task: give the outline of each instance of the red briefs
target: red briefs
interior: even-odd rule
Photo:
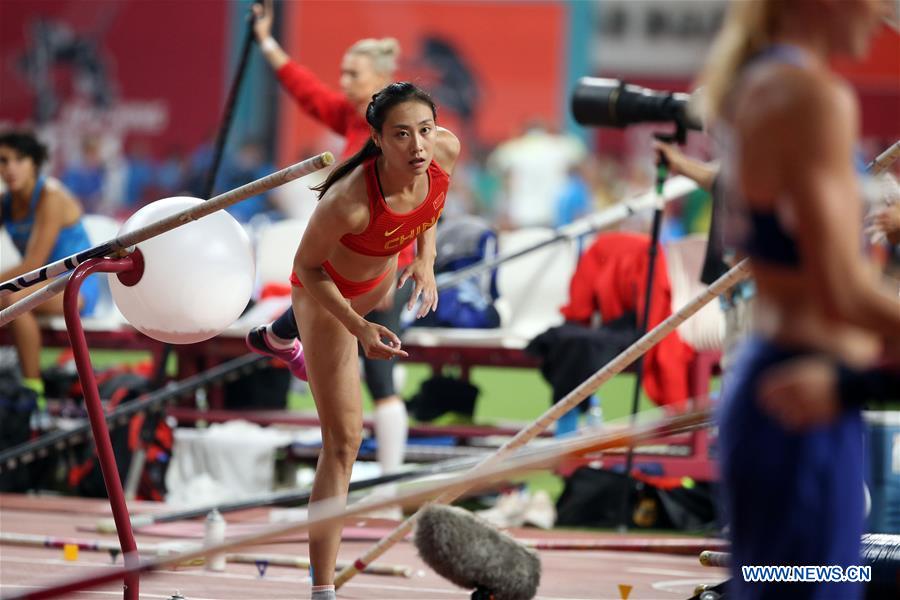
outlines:
[[[388,274],[392,270],[389,268],[375,278],[364,281],[355,281],[349,280],[340,275],[328,261],[325,261],[322,266],[326,272],[334,282],[344,298],[351,299],[362,295],[372,290],[378,286]],[[290,276],[290,282],[295,287],[302,288],[303,286],[293,271]]]

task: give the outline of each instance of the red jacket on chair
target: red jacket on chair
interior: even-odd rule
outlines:
[[[649,236],[644,234],[622,233],[608,233],[599,235],[596,241],[583,254],[570,283],[569,304],[560,309],[566,320],[589,325],[594,312],[598,310],[605,322],[613,321],[629,311],[635,312],[638,323],[643,316],[648,264]],[[688,366],[695,352],[682,341],[676,332],[672,332],[645,354],[643,387],[648,396],[658,405],[681,404],[688,398]],[[654,273],[648,331],[671,315],[671,289],[664,255],[661,250],[657,254]]]

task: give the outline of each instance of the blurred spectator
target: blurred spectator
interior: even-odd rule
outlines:
[[[265,151],[261,144],[255,141],[246,141],[241,146],[236,156],[229,160],[227,168],[222,171],[223,188],[228,189],[233,189],[269,174],[275,170],[274,166],[265,159]],[[249,223],[253,217],[270,212],[272,208],[268,200],[268,194],[261,194],[239,202],[226,209],[233,216],[241,223]]]
[[[193,151],[187,161],[187,168],[184,181],[182,182],[184,190],[191,196],[206,199],[209,194],[206,188],[208,174],[212,165],[215,150],[212,142],[207,140]],[[223,169],[220,168],[217,174],[214,189],[223,189],[227,186],[223,181]]]
[[[601,210],[615,205],[625,197],[626,184],[620,175],[623,169],[618,159],[610,155],[602,156],[590,159],[596,161],[590,172],[592,179],[590,183],[596,209]]]
[[[155,166],[151,156],[148,144],[145,140],[136,140],[131,144],[125,157],[126,169],[125,195],[122,208],[130,212],[138,208],[147,201],[150,189],[154,181]]]
[[[548,132],[544,125],[534,122],[527,127],[523,135],[503,143],[489,156],[488,165],[502,178],[503,186],[500,216],[501,226],[512,228],[539,226],[552,226],[556,218],[556,203],[566,183],[566,176],[570,168],[585,156],[587,150],[577,138]]]
[[[474,186],[476,178],[481,168],[475,163],[462,157],[457,162],[447,195],[444,212],[442,214],[442,220],[451,219],[467,215],[475,215],[479,204]]]
[[[497,200],[502,188],[502,182],[498,175],[487,166],[490,151],[481,144],[472,157],[471,170],[471,186],[476,202],[476,212],[486,216],[495,217],[498,209]]]
[[[555,225],[557,227],[570,223],[589,214],[593,209],[593,195],[590,184],[592,178],[590,173],[592,166],[590,159],[586,159],[570,168],[567,179],[557,202]]]
[[[92,136],[86,136],[81,143],[81,155],[77,160],[64,169],[61,179],[64,186],[76,197],[80,199],[87,213],[95,213],[100,211],[103,199],[103,194],[106,171],[102,157],[100,140]]]
[[[668,202],[664,208],[659,240],[661,244],[665,245],[682,238],[688,233],[684,220],[684,208],[680,202]]]
[[[170,148],[166,156],[156,169],[155,182],[161,197],[176,195],[185,189],[188,172],[188,165],[183,150],[176,147]]]
[[[190,156],[190,168],[193,172],[206,174],[212,165],[215,152],[215,148],[211,139],[208,139],[193,150]]]

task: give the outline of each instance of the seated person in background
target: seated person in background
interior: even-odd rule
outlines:
[[[104,208],[104,190],[109,174],[103,156],[101,138],[90,135],[83,138],[80,145],[80,154],[66,166],[60,177],[63,184],[70,192],[80,199],[85,210],[94,213],[101,212]]]
[[[81,204],[58,180],[43,175],[39,172],[47,157],[47,149],[29,132],[8,132],[0,136],[0,175],[7,190],[0,200],[0,220],[23,258],[20,264],[0,272],[0,282],[6,281],[90,247],[90,242],[82,221],[83,210]],[[45,403],[39,363],[41,344],[40,330],[34,313],[26,312],[8,324],[18,353],[24,386],[35,391],[38,398],[38,406],[43,410]],[[81,288],[79,303],[82,315],[93,312],[99,293],[97,278],[86,278]],[[59,294],[34,309],[35,314],[61,314],[63,310],[63,295]],[[46,282],[0,298],[0,308],[5,308],[50,283]]]

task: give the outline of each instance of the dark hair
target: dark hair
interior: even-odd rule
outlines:
[[[35,165],[38,172],[48,157],[48,153],[47,149],[36,137],[33,133],[25,131],[10,131],[0,135],[0,147],[7,147],[11,148],[21,155],[31,158]]]
[[[390,84],[374,95],[366,110],[366,120],[373,129],[380,132],[390,110],[395,106],[404,102],[411,101],[420,102],[431,108],[432,114],[436,120],[436,106],[428,93],[409,82],[396,82]],[[362,149],[335,168],[321,184],[312,188],[322,198],[329,188],[336,182],[368,159],[380,154],[381,150],[370,137]]]

